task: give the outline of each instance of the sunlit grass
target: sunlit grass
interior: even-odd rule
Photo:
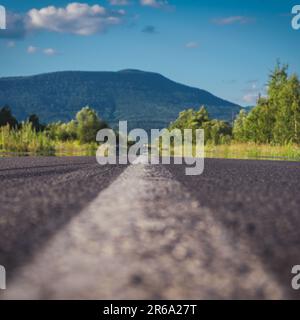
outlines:
[[[29,123],[25,123],[20,129],[12,129],[6,126],[0,128],[0,151],[1,155],[9,154],[24,155],[30,154],[35,155],[58,155],[62,156],[65,155],[69,156],[74,155],[94,155],[96,152],[97,146],[96,142],[88,144],[80,144],[80,142],[76,140],[70,141],[62,141],[50,139],[46,132],[36,132]]]
[[[295,144],[281,145],[256,144],[254,143],[234,143],[229,144],[221,145],[209,145],[205,146],[205,156],[208,158],[226,158],[249,159],[262,159],[295,160],[300,160],[300,146]]]
[[[36,132],[29,123],[25,123],[20,129],[11,129],[7,126],[0,128],[0,152],[3,156],[5,153],[18,154],[51,155],[64,156],[89,155],[94,157],[98,146],[96,142],[87,144],[81,144],[78,140],[62,141],[50,139],[46,132]],[[300,161],[300,146],[295,144],[279,145],[275,145],[248,143],[240,143],[232,142],[229,144],[215,145],[209,144],[205,146],[205,157],[210,158],[225,158],[248,159],[267,159],[290,160]],[[171,155],[177,157],[182,156],[182,149],[169,148],[160,150],[160,155],[167,156]]]
[[[31,124],[26,123],[19,129],[12,129],[6,126],[0,128],[0,150],[3,152],[28,153],[26,152],[35,153],[45,153],[50,154],[55,152],[55,147],[54,142],[49,139],[44,133],[33,130]]]
[[[295,144],[279,145],[258,144],[252,143],[237,143],[233,142],[229,144],[215,145],[209,144],[204,147],[204,153],[206,158],[221,158],[244,159],[266,159],[283,160],[287,160],[300,161],[300,146]],[[182,148],[171,148],[172,149],[165,149],[159,151],[162,156],[173,156],[177,157],[182,155]],[[193,156],[197,155],[195,154],[195,147],[193,151]]]

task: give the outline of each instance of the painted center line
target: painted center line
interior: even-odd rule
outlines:
[[[272,299],[280,299],[285,295],[273,277],[269,274],[256,256],[251,253],[245,244],[232,242],[222,228],[213,218],[210,210],[200,206],[180,183],[176,181],[164,166],[153,166],[144,164],[130,165],[121,175],[62,230],[57,233],[41,252],[37,253],[31,263],[23,267],[8,286],[3,298],[10,299],[214,299],[221,298],[226,299],[238,297],[251,298],[262,297]]]

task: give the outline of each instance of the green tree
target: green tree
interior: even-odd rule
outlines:
[[[77,135],[77,123],[74,119],[68,123],[64,123],[60,122],[52,123],[47,126],[46,129],[50,138],[54,140],[65,141],[75,140],[78,138]]]
[[[177,119],[170,125],[169,129],[179,129],[183,131],[185,129],[194,129],[192,130],[200,129],[204,129],[204,133],[205,143],[209,142],[214,144],[218,144],[223,142],[226,143],[231,139],[232,131],[231,125],[223,121],[215,120],[210,119],[209,114],[205,107],[203,105],[199,110],[189,109],[184,111],[180,113]]]
[[[99,130],[107,127],[107,124],[99,118],[95,110],[94,110],[87,106],[88,107],[85,107],[80,111],[76,114],[77,130],[77,134],[79,139],[81,143],[87,143],[94,142],[96,139],[96,135]]]
[[[180,112],[178,117],[175,121],[170,124],[169,128],[170,130],[174,129],[178,129],[182,130],[187,129],[192,129],[193,127],[193,122],[195,114],[195,112],[193,109],[189,109],[181,112]]]
[[[193,116],[192,125],[193,128],[202,128],[205,122],[206,122],[210,121],[209,113],[208,112],[204,106],[202,106],[199,110],[199,111],[194,112]]]
[[[249,138],[247,132],[246,122],[247,118],[247,112],[243,109],[242,109],[234,121],[233,128],[233,133],[234,139],[240,142],[246,142]]]
[[[230,141],[231,135],[232,137],[232,130],[231,125],[224,121],[214,120],[212,120],[208,123],[210,123],[210,140],[213,144],[217,145],[222,143]]]
[[[242,113],[235,119],[233,131],[235,139],[239,141],[252,141],[258,143],[275,143],[279,144],[294,143],[300,143],[300,85],[299,78],[295,75],[289,76],[287,72],[289,66],[278,63],[270,75],[268,84],[267,97],[259,99],[256,107],[252,109],[248,115]]]
[[[11,127],[9,128],[14,128],[18,126],[18,122],[14,116],[12,114],[9,106],[5,106],[0,109],[0,127],[8,125]]]
[[[276,122],[274,128],[274,136],[275,142],[283,144],[284,143],[294,142],[299,143],[299,135],[298,130],[299,126],[300,106],[300,86],[298,77],[296,75],[292,75],[282,86],[279,90],[278,95],[278,99],[277,103],[278,107],[276,111],[275,116]]]
[[[27,122],[31,123],[32,124],[32,128],[37,132],[42,131],[44,128],[44,126],[40,123],[39,118],[36,114],[33,114],[29,116]]]

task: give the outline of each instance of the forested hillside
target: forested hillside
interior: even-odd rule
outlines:
[[[20,120],[26,119],[31,114],[37,114],[43,123],[48,123],[58,121],[68,122],[75,117],[77,111],[86,105],[92,106],[103,119],[113,126],[120,120],[129,120],[129,127],[141,127],[146,129],[155,128],[161,128],[166,126],[175,119],[180,111],[186,108],[197,108],[201,105],[205,106],[213,118],[231,121],[233,117],[240,111],[240,107],[232,103],[219,98],[206,91],[186,86],[172,81],[159,74],[134,70],[126,70],[118,72],[60,72],[27,77],[0,78],[0,106],[9,105],[14,115]]]

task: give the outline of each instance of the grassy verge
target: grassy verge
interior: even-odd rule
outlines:
[[[19,130],[10,129],[8,126],[0,128],[0,152],[2,155],[9,154],[13,154],[24,155],[28,154],[39,155],[94,155],[97,149],[97,143],[83,144],[76,140],[68,141],[62,141],[50,139],[46,132],[37,132],[33,130],[30,124],[26,124]]]
[[[78,141],[67,141],[63,142],[59,141],[55,143],[55,155],[58,156],[77,156],[75,155],[93,156],[95,155],[98,147],[97,143],[82,144]]]
[[[281,145],[269,145],[265,144],[245,143],[240,143],[232,142],[231,144],[213,145],[209,144],[205,146],[205,158],[220,158],[243,159],[266,159],[281,160],[300,161],[300,146],[295,144]],[[177,149],[171,148],[171,151],[167,150],[160,150],[161,155],[166,156],[170,154],[173,156],[182,156],[182,149]],[[194,152],[195,155],[195,149]]]
[[[205,146],[205,153],[206,157],[211,158],[223,158],[252,159],[270,159],[287,160],[291,160],[300,161],[300,146],[292,144],[286,145],[269,145],[250,143],[233,143],[231,144],[213,146],[215,145],[209,145]]]
[[[0,128],[0,155],[13,154],[55,155],[59,156],[68,155],[95,155],[98,146],[96,142],[87,144],[82,144],[77,140],[63,141],[50,139],[49,135],[45,132],[37,132],[33,130],[30,124],[24,124],[19,130],[9,129],[8,126]],[[300,161],[300,146],[295,144],[281,145],[267,145],[251,143],[238,143],[232,142],[231,144],[215,145],[205,145],[205,156],[208,158],[226,158],[249,159],[264,159],[293,160]],[[172,150],[171,154],[175,156],[181,156],[179,150]],[[162,150],[163,156],[169,153],[168,149],[166,152]]]

